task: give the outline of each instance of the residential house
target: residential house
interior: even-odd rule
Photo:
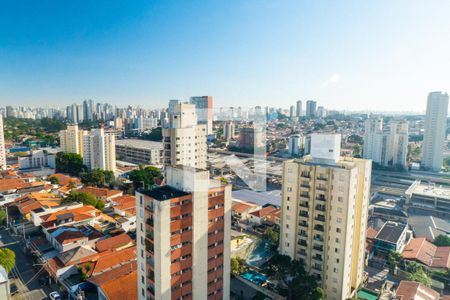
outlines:
[[[450,269],[450,247],[446,247],[436,246],[428,241],[427,241],[425,237],[420,238],[414,238],[410,240],[410,241],[401,254],[402,258],[409,261],[414,261],[423,265],[429,268],[436,269],[441,269],[446,270]]]
[[[440,294],[432,289],[420,283],[412,281],[404,281],[403,279],[400,283],[396,291],[396,299],[401,300],[413,300],[417,299],[424,300],[440,300]]]

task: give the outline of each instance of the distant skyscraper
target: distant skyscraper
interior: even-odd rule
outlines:
[[[5,170],[6,168],[6,158],[5,145],[4,130],[3,117],[0,113],[0,170]]]
[[[168,109],[168,115],[173,114],[174,108],[177,104],[181,103],[181,101],[180,100],[172,99],[173,100],[169,100]]]
[[[13,107],[11,106],[6,106],[6,117],[15,117],[15,111]]]
[[[433,92],[428,95],[425,122],[425,129],[423,145],[423,151],[422,166],[423,168],[435,171],[440,171],[443,161],[443,155],[447,124],[448,106],[449,97],[447,93],[437,92]]]
[[[316,108],[317,102],[312,100],[308,100],[306,103],[306,117],[315,117],[316,115]]]
[[[70,153],[74,153],[78,154],[83,155],[83,136],[86,132],[79,130],[78,125],[67,125],[67,129],[59,132],[60,141],[60,145],[62,152]]]
[[[229,141],[234,138],[235,132],[235,126],[233,122],[231,121],[229,121],[225,123],[224,128],[224,137],[226,141]]]
[[[207,126],[207,135],[212,134],[213,132],[213,100],[212,96],[197,96],[195,97],[191,97],[190,99],[190,103],[195,105],[196,109],[197,118],[198,124],[206,124]]]
[[[87,134],[83,136],[83,164],[87,166],[89,170],[97,169],[108,170],[114,172],[116,167],[115,142],[115,136],[112,134],[105,134],[103,127],[97,129],[93,129]]]
[[[295,116],[295,108],[292,104],[290,107],[289,115],[290,119],[293,119]]]
[[[299,99],[296,103],[296,115],[297,117],[301,117],[302,113],[302,101],[300,100]]]
[[[325,108],[322,106],[318,106],[317,109],[316,116],[320,118],[325,118],[327,116],[327,112]]]
[[[370,193],[371,164],[369,160],[346,157],[339,157],[340,147],[340,137],[332,135],[313,135],[311,137],[311,155],[299,160],[292,160],[284,162],[282,180],[282,207],[280,241],[280,253],[304,262],[306,270],[311,274],[318,277],[326,299],[346,299],[354,297],[364,278],[365,244],[368,208]]]
[[[197,124],[197,118],[195,104],[179,103],[173,107],[173,112],[169,117],[170,119],[168,128],[163,128],[164,158],[164,163],[166,166],[170,165],[174,166],[178,165],[182,165],[205,169],[207,156],[206,155],[206,124]],[[176,148],[176,151],[171,150]]]

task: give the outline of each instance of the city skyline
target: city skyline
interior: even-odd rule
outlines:
[[[207,4],[195,2],[154,3],[136,2],[123,8],[118,2],[57,6],[51,2],[37,4],[29,2],[30,9],[25,11],[16,4],[2,4],[0,38],[2,59],[0,63],[0,105],[20,104],[34,106],[44,102],[50,105],[67,105],[87,99],[119,105],[126,103],[152,108],[164,107],[169,99],[187,100],[192,95],[213,95],[216,107],[237,106],[241,104],[288,107],[300,99],[304,102],[312,99],[329,109],[348,110],[401,111],[407,107],[409,111],[425,112],[424,100],[430,91],[450,91],[447,71],[450,63],[446,58],[450,45],[445,39],[450,29],[445,24],[449,3],[442,1],[427,3],[401,1],[397,2],[355,3],[340,6],[324,3],[287,2],[282,6],[266,2],[248,1]]]

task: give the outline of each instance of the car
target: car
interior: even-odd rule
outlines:
[[[60,300],[62,299],[60,295],[57,291],[54,291],[49,294],[49,299],[52,300]]]
[[[15,283],[11,283],[10,286],[10,294],[11,296],[17,294],[19,291],[17,285]]]

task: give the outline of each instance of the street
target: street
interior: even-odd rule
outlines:
[[[46,299],[46,292],[38,281],[39,277],[43,274],[43,270],[38,269],[39,274],[36,275],[37,272],[33,266],[32,258],[28,256],[24,253],[24,246],[21,240],[21,236],[12,235],[6,230],[0,230],[0,248],[7,247],[16,253],[16,265],[10,273],[11,282],[14,282],[18,289],[18,293],[12,297],[15,299],[31,299],[35,300]]]

